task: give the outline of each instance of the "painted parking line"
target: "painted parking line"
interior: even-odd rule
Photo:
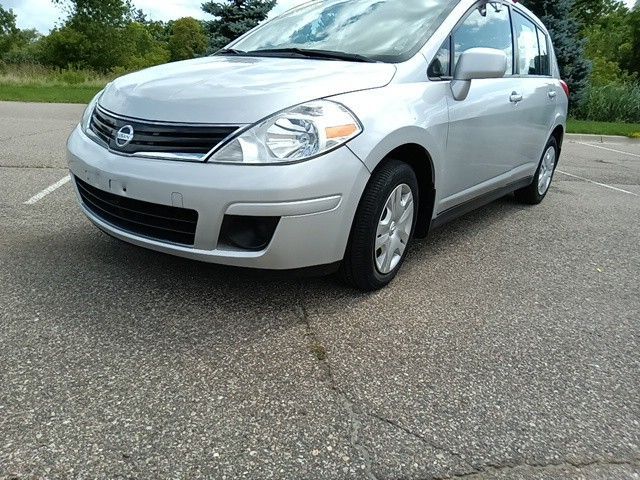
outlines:
[[[558,173],[577,179],[599,186],[619,192],[639,197],[640,195],[629,191],[605,184],[594,181],[587,178],[571,174],[560,170],[556,170]]]
[[[589,143],[579,141],[575,141],[574,143],[599,149],[611,152],[619,153],[622,154],[638,158],[640,158],[640,154],[637,154],[620,150],[615,149],[601,146]]]
[[[35,195],[25,202],[23,203],[26,205],[32,205],[38,202],[48,195],[50,194],[70,181],[70,176],[66,176],[57,182],[51,185],[45,189]]]

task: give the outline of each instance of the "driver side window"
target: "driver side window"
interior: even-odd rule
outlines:
[[[508,60],[507,69],[508,74],[513,73],[513,44],[511,22],[509,8],[504,4],[497,2],[490,2],[473,10],[453,34],[454,62],[454,71],[461,54],[469,49],[480,47],[497,49],[505,52]]]
[[[455,71],[455,67],[462,53],[469,49],[479,47],[492,48],[504,51],[507,56],[507,74],[513,74],[513,40],[509,7],[499,2],[490,2],[472,10],[465,19],[443,45],[429,67],[428,75],[431,80],[449,80]]]

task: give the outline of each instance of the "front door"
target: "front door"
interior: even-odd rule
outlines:
[[[507,184],[511,172],[523,159],[523,153],[516,136],[510,134],[512,129],[521,123],[520,88],[521,81],[513,73],[513,40],[509,7],[501,2],[482,3],[471,11],[452,34],[453,64],[452,73],[460,56],[466,50],[477,47],[495,48],[504,51],[508,59],[508,66],[504,79],[473,80],[468,97],[462,101],[455,100],[451,94],[449,98],[450,125],[442,189],[438,209],[439,213]]]

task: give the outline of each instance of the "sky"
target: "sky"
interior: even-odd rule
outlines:
[[[52,0],[0,0],[0,4],[6,9],[13,9],[17,17],[18,27],[22,29],[34,28],[43,33],[47,33],[59,20],[61,16],[61,10],[53,4]],[[143,10],[152,20],[169,20],[189,16],[206,19],[207,15],[200,9],[203,0],[133,0],[135,6]],[[280,0],[270,15],[276,15],[307,0]]]
[[[0,4],[6,9],[13,9],[17,15],[19,28],[35,28],[43,33],[47,33],[58,21],[61,15],[60,10],[49,0],[0,0]],[[142,9],[151,18],[155,20],[164,20],[175,19],[187,16],[206,19],[207,17],[200,8],[202,0],[133,0],[136,7]],[[278,0],[278,4],[271,13],[272,17],[306,0]],[[625,0],[630,7],[634,4],[636,0]]]

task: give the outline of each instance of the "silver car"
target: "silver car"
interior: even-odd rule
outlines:
[[[560,74],[547,28],[529,11],[515,1],[435,0],[326,0],[307,3],[257,27],[213,56],[155,67],[117,79],[94,98],[68,142],[68,161],[82,210],[98,228],[119,239],[154,250],[206,262],[263,269],[288,270],[320,266],[337,266],[346,280],[363,291],[382,288],[396,277],[414,237],[424,238],[431,229],[511,192],[522,202],[536,205],[547,195],[559,157],[567,118],[569,91]]]

